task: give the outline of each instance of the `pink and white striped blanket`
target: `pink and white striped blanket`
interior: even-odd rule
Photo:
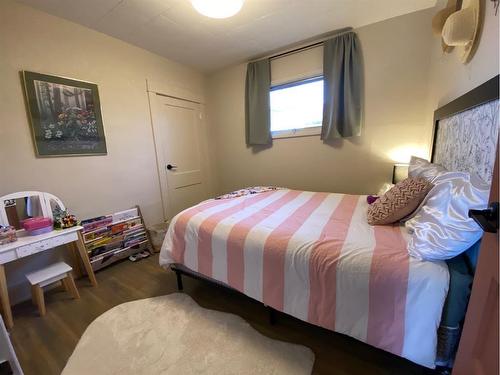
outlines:
[[[425,262],[409,257],[406,248],[408,235],[402,226],[369,226],[366,219],[367,204],[364,196],[309,192],[284,189],[225,200],[211,200],[203,202],[178,214],[172,221],[162,247],[160,265],[182,264],[192,270],[224,283],[265,304],[303,320],[347,335],[430,368],[434,367],[437,339],[437,330],[448,289],[449,276],[446,264],[441,262]]]

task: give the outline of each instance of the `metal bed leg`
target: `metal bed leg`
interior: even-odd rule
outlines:
[[[269,314],[269,321],[270,325],[275,325],[277,321],[276,311],[272,308],[268,306],[267,307]]]
[[[178,291],[183,291],[182,274],[178,271],[177,270],[173,272],[177,273],[176,274],[177,283],[177,287]]]

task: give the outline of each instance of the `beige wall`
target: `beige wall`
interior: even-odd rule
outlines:
[[[366,74],[365,81],[366,88],[365,125],[362,137],[337,142],[332,145],[323,144],[318,137],[276,139],[271,148],[255,152],[245,146],[244,127],[244,88],[246,65],[243,64],[225,69],[210,76],[208,82],[208,112],[214,136],[219,180],[219,188],[221,192],[256,184],[271,184],[309,190],[360,193],[374,193],[391,178],[393,164],[400,147],[410,148],[425,155],[427,147],[425,132],[427,114],[426,110],[429,70],[432,36],[430,26],[432,11],[426,10],[357,29],[363,50]]]
[[[498,74],[499,70],[499,17],[494,15],[493,5],[489,1],[485,3],[484,25],[478,49],[472,61],[466,65],[461,64],[455,53],[443,55],[439,38],[432,35],[430,27],[432,16],[445,5],[441,0],[435,9],[429,9],[360,28],[356,30],[361,41],[364,55],[366,88],[365,125],[362,137],[337,142],[333,145],[325,145],[316,137],[281,139],[274,140],[273,147],[256,152],[246,147],[244,140],[244,87],[246,64],[231,67],[211,75],[208,80],[208,110],[216,146],[215,157],[217,161],[219,191],[224,192],[245,186],[257,184],[272,184],[310,190],[361,193],[372,193],[391,178],[392,166],[395,161],[405,162],[411,154],[429,156],[432,133],[432,118],[434,110]]]
[[[146,79],[170,82],[196,92],[203,92],[203,76],[197,72],[138,48],[78,25],[7,0],[0,0],[0,74],[2,81],[0,92],[0,159],[2,163],[0,177],[0,195],[15,191],[30,189],[48,191],[60,197],[72,211],[82,218],[110,211],[123,209],[135,204],[140,204],[149,223],[162,221],[162,212],[146,86]],[[27,119],[19,75],[19,70],[28,70],[70,77],[98,83],[108,151],[106,156],[36,159]]]
[[[492,78],[499,73],[499,15],[495,16],[495,12],[491,1],[482,1],[485,6],[483,27],[477,50],[471,61],[467,64],[462,64],[458,58],[456,50],[449,54],[443,54],[439,38],[434,38],[432,49],[432,61],[430,74],[429,105],[429,113],[431,116],[434,110]],[[432,117],[428,120],[432,123]]]
[[[0,0],[0,196],[14,191],[33,190],[48,191],[61,198],[73,213],[82,218],[128,208],[136,204],[140,205],[148,223],[162,222],[163,217],[146,87],[146,79],[168,82],[196,93],[203,93],[203,76],[188,68],[100,33],[8,0]],[[70,77],[98,83],[108,151],[106,156],[72,157],[36,159],[27,118],[19,74],[22,69]],[[45,254],[26,261],[12,264],[7,268],[9,283],[14,291],[13,300],[27,291],[18,285],[25,285],[24,273],[49,259]]]

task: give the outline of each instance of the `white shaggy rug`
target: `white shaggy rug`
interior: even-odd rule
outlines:
[[[314,363],[314,355],[310,348],[274,340],[264,336],[251,327],[248,323],[238,316],[202,308],[187,295],[177,293],[170,295],[140,300],[119,305],[108,311],[93,321],[85,331],[63,371],[63,375],[104,374],[108,375],[115,374],[179,374],[183,375],[198,374],[253,374],[294,375],[310,374]]]

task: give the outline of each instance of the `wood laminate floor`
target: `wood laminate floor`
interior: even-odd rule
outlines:
[[[91,287],[87,279],[78,280],[77,284],[81,295],[81,300],[72,300],[68,293],[58,289],[46,292],[47,315],[43,318],[38,316],[36,308],[28,301],[14,307],[14,327],[11,332],[11,337],[22,367],[26,375],[44,375],[59,374],[87,326],[97,317],[112,307],[128,301],[168,294],[176,292],[176,284],[174,272],[162,270],[158,265],[158,256],[156,255],[135,263],[124,261],[102,270],[96,274],[99,284],[96,288]],[[272,338],[304,345],[310,347],[316,356],[313,374],[355,375],[384,374],[403,375],[410,374],[427,375],[431,372],[406,360],[369,346],[348,337],[319,328],[282,314],[278,316],[277,324],[269,325],[267,309],[261,304],[236,292],[225,289],[206,282],[184,277],[184,292],[188,294],[203,307],[236,314],[247,320],[255,329]]]

